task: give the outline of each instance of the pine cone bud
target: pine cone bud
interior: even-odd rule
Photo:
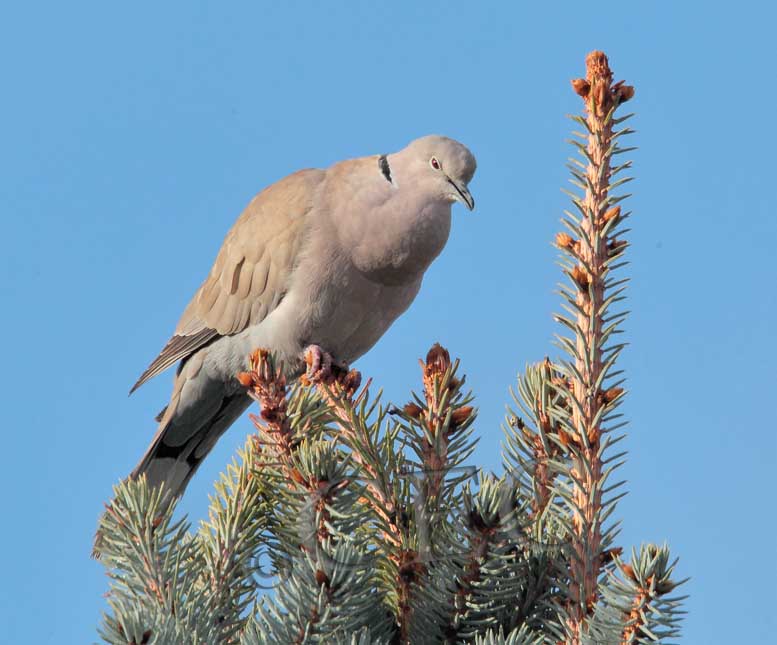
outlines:
[[[570,273],[570,276],[579,287],[584,290],[587,290],[590,283],[590,279],[587,272],[584,269],[584,268],[578,265],[573,268]]]
[[[241,372],[237,374],[237,379],[243,387],[249,388],[254,385],[254,372]]]
[[[462,406],[454,411],[451,415],[450,425],[451,429],[455,428],[467,421],[473,413],[474,408],[471,406]]]
[[[564,232],[558,232],[555,239],[558,248],[566,248],[568,249],[574,247],[574,239],[568,234]]]
[[[619,387],[614,387],[607,390],[603,393],[603,397],[605,402],[610,403],[619,397],[623,392],[623,388]]]
[[[580,78],[574,79],[571,82],[573,89],[577,94],[583,98],[587,98],[589,94],[590,90],[590,84],[587,80]]]
[[[435,343],[429,351],[426,357],[425,372],[427,376],[436,375],[442,375],[451,365],[450,353],[438,343]]]
[[[408,416],[414,419],[420,419],[423,413],[423,409],[416,404],[411,402],[407,404],[403,407],[403,412]]]
[[[605,224],[609,222],[610,220],[619,218],[621,213],[621,206],[616,206],[611,208],[606,211],[602,217],[602,222]]]

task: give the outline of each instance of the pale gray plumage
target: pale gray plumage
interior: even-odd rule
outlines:
[[[187,306],[170,341],[132,389],[181,360],[170,401],[159,419],[159,427],[148,450],[131,475],[146,474],[152,486],[165,483],[173,494],[180,494],[198,466],[222,434],[245,410],[251,401],[235,377],[247,368],[247,357],[254,348],[268,348],[288,366],[289,376],[300,374],[303,349],[314,343],[342,362],[351,362],[368,351],[417,295],[425,270],[441,251],[450,233],[452,202],[461,200],[470,210],[475,206],[467,187],[476,169],[475,158],[464,145],[445,137],[429,136],[418,139],[398,153],[342,161],[325,170],[313,169],[299,171],[270,186],[253,199],[227,235],[208,277]]]

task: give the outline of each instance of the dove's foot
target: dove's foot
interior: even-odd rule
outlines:
[[[353,396],[361,384],[361,374],[355,370],[349,370],[349,366],[345,363],[335,361],[330,354],[317,345],[310,345],[303,351],[303,358],[306,365],[306,370],[300,380],[306,385],[331,385],[337,382],[348,396]]]
[[[305,375],[306,379],[312,383],[328,381],[332,374],[332,368],[334,361],[330,354],[317,345],[310,345],[303,351],[303,358],[306,365],[306,370]]]
[[[308,346],[303,353],[303,359],[306,365],[305,379],[311,383],[325,383],[335,379],[341,375],[348,372],[348,366],[335,361],[331,355],[319,346],[314,344]]]

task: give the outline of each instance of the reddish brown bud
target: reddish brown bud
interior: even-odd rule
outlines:
[[[607,56],[601,51],[595,50],[586,55],[586,63],[587,77],[589,80],[597,77],[601,77],[610,82],[612,74],[610,70]]]
[[[419,419],[423,413],[423,409],[415,403],[407,403],[403,408],[403,412],[408,416],[415,419]]]
[[[620,557],[624,550],[620,547],[614,547],[607,550],[602,551],[602,561],[605,563],[613,562],[616,557]]]
[[[462,406],[454,411],[451,415],[450,426],[451,428],[455,428],[463,423],[468,420],[473,413],[474,408],[471,406]]]
[[[581,289],[587,290],[590,283],[590,279],[588,274],[582,266],[579,265],[574,267],[570,273],[571,278],[576,282]]]
[[[636,89],[632,86],[624,85],[624,81],[619,81],[613,88],[613,93],[616,99],[619,103],[623,103],[633,98]]]
[[[612,255],[623,248],[628,245],[628,242],[625,240],[614,239],[609,242],[607,246],[608,250]]]
[[[290,477],[298,484],[305,484],[305,479],[297,468],[292,468],[289,473]]]
[[[577,94],[583,98],[587,98],[589,94],[590,90],[590,84],[587,80],[580,78],[574,79],[571,82],[573,89]]]
[[[418,558],[417,552],[413,550],[403,550],[399,557],[399,578],[405,584],[415,583],[420,577],[426,573],[426,568],[422,561]]]
[[[341,386],[349,398],[353,396],[361,384],[362,377],[360,372],[354,369],[349,371],[338,378]]]
[[[677,586],[673,581],[668,580],[661,582],[657,583],[655,587],[657,593],[662,595],[670,592]]]
[[[326,573],[318,568],[315,573],[315,577],[316,581],[319,586],[325,586],[328,588],[330,584],[330,580]]]
[[[558,248],[572,248],[575,242],[573,238],[568,234],[564,232],[558,232],[555,239]]]
[[[609,389],[603,393],[603,397],[606,402],[609,403],[613,401],[619,397],[623,392],[623,388],[619,387],[615,387]]]
[[[609,222],[610,220],[619,218],[621,213],[621,206],[616,206],[606,211],[602,217],[602,222],[605,224]]]
[[[265,421],[269,423],[273,423],[279,420],[279,411],[274,408],[262,408],[260,412],[260,417]]]
[[[470,528],[476,531],[481,532],[488,528],[481,514],[477,510],[472,510],[469,514],[469,518],[468,524]]]
[[[622,564],[621,568],[625,576],[632,580],[636,582],[637,578],[633,569],[634,568],[627,564]]]
[[[426,355],[426,374],[443,374],[451,366],[451,361],[449,352],[439,344],[435,343]]]
[[[247,388],[253,386],[254,382],[254,378],[253,373],[249,372],[241,372],[236,375],[238,380],[242,386]]]

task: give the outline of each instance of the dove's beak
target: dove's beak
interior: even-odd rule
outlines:
[[[475,202],[467,187],[462,185],[459,185],[451,179],[449,177],[448,180],[455,189],[458,194],[457,199],[467,206],[467,207],[471,212],[474,208]]]

